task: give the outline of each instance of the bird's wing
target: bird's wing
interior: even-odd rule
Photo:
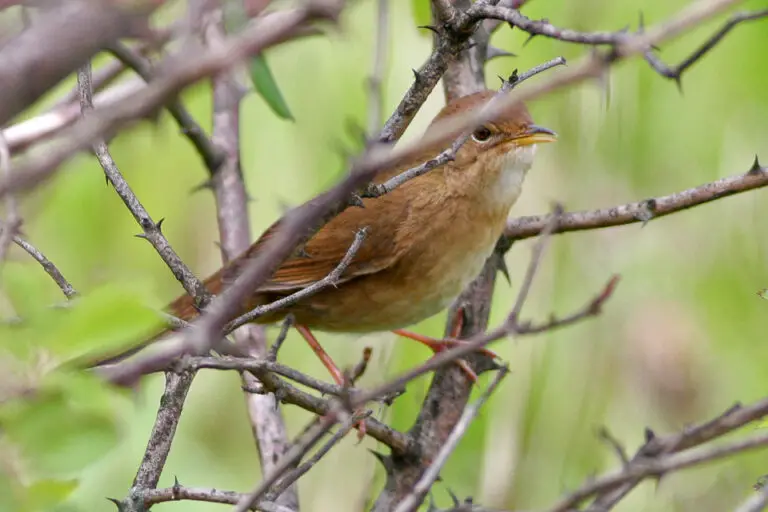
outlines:
[[[366,228],[366,235],[350,264],[342,274],[339,283],[367,274],[375,273],[390,266],[399,258],[401,252],[398,242],[398,231],[409,214],[407,201],[395,200],[390,195],[374,199],[364,199],[364,207],[350,207],[332,220],[314,235],[297,254],[292,255],[277,270],[272,277],[258,289],[264,292],[288,292],[303,288],[323,279],[338,266],[352,245],[359,230]],[[276,234],[281,224],[278,220],[243,254],[228,264],[222,271],[223,288],[242,272],[248,261],[258,255],[265,243]],[[217,294],[221,290],[210,290]]]

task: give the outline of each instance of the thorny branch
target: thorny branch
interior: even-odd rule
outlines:
[[[141,499],[136,493],[146,489],[151,489],[157,486],[171,448],[186,396],[196,373],[188,372],[183,374],[167,373],[164,391],[145,453],[128,496],[122,502],[123,510],[144,510],[135,503]],[[149,215],[124,179],[112,157],[104,140],[98,140],[94,143],[93,150],[109,181],[144,231],[144,236],[152,245],[187,291],[203,306],[210,297],[203,285],[191,272],[172,249],[160,230],[161,222],[155,223]],[[78,71],[77,80],[80,95],[80,104],[83,115],[93,110],[91,66],[89,62]]]
[[[97,139],[93,146],[93,150],[108,179],[143,231],[141,238],[148,240],[153,247],[188,293],[197,299],[199,305],[204,306],[210,297],[201,281],[190,271],[170,245],[161,231],[162,220],[156,223],[146,210],[123,177],[110,153],[105,141]],[[93,111],[93,104],[91,80],[91,68],[88,64],[78,71],[78,84],[81,94],[80,101],[83,114]]]
[[[238,502],[232,512],[245,512],[250,509],[252,505],[260,500],[263,495],[264,497],[282,475],[291,469],[337,422],[341,421],[341,428],[347,430],[357,421],[356,417],[345,412],[341,407],[333,408],[325,417],[315,419],[288,451],[278,462],[271,473],[265,476],[252,492]]]
[[[763,10],[752,12],[743,12],[734,14],[723,26],[695,51],[677,65],[671,68],[667,65],[651,50],[646,51],[644,55],[646,60],[656,72],[665,77],[676,81],[679,87],[681,87],[681,77],[684,72],[710,51],[734,28],[741,23],[748,21],[752,21],[768,17],[768,8]]]
[[[504,367],[498,370],[493,381],[474,403],[466,407],[447,440],[440,450],[435,458],[411,491],[398,505],[394,512],[415,512],[432,486],[439,476],[440,471],[467,431],[470,425],[479,413],[480,409],[508,373],[508,369]]]
[[[212,489],[192,488],[179,485],[174,485],[173,487],[162,489],[153,489],[144,491],[142,494],[143,503],[145,507],[149,507],[155,504],[167,502],[184,500],[223,504],[229,504],[234,505],[244,498],[246,494],[229,491],[225,491],[218,489]],[[264,512],[295,512],[291,509],[268,501],[260,501],[254,505],[254,509]]]
[[[746,173],[732,176],[675,193],[638,202],[621,205],[610,208],[568,213],[562,213],[559,217],[558,223],[553,233],[562,233],[574,231],[587,230],[637,223],[646,223],[651,220],[739,193],[765,187],[768,183],[768,168],[760,165],[756,157],[751,167]],[[514,218],[508,222],[504,235],[511,240],[522,240],[539,234],[550,223],[551,215]]]
[[[207,163],[211,178],[210,182],[215,198],[222,253],[222,263],[226,263],[247,249],[251,242],[251,230],[248,211],[248,197],[241,168],[240,105],[243,94],[234,73],[222,73],[212,78],[213,94],[213,127],[211,151],[195,143],[201,155],[211,155],[203,158]],[[247,388],[261,387],[261,383],[254,373],[241,372],[241,379],[245,393],[244,397],[253,435],[258,449],[262,474],[267,474],[274,470],[276,460],[289,449],[289,438],[277,395],[273,393],[259,394],[248,392]],[[225,5],[221,2],[213,3],[196,0],[190,3],[190,13],[195,25],[200,27],[201,37],[206,46],[220,46],[225,39],[224,14]],[[253,324],[232,331],[237,347],[251,358],[263,359],[267,357],[265,328]],[[298,493],[295,486],[286,486],[286,491],[274,501],[279,505],[284,506],[295,512],[299,511]],[[175,113],[171,111],[181,126],[198,130],[204,141],[208,141],[195,121],[177,105]],[[210,159],[213,155],[222,155],[219,162]]]

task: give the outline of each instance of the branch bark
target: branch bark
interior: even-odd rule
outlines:
[[[240,103],[243,91],[233,73],[222,73],[212,78],[213,92],[213,145],[216,153],[222,152],[223,158],[216,167],[208,164],[215,198],[223,265],[245,251],[251,243],[251,231],[248,212],[248,199],[240,162]],[[257,394],[246,390],[244,396],[253,435],[258,449],[262,474],[267,475],[273,472],[277,463],[288,450],[290,445],[285,422],[276,397],[274,393]],[[203,39],[207,47],[219,47],[224,43],[225,33],[222,7],[219,2],[211,9],[206,9],[206,2],[193,2],[194,18],[202,20]],[[253,358],[265,359],[267,355],[266,334],[263,326],[249,324],[240,326],[233,334],[236,344]],[[274,500],[276,504],[298,512],[299,506],[297,487],[291,484]],[[250,372],[241,372],[241,379],[245,390],[262,387],[261,382]],[[211,154],[210,150],[200,154]]]

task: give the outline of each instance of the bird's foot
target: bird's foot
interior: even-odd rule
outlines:
[[[430,348],[436,354],[455,347],[469,344],[468,341],[449,338],[437,339],[426,336],[406,330],[399,329],[392,331],[397,335],[414,340]],[[462,370],[472,383],[477,381],[477,376],[466,361],[458,358],[455,362]],[[476,351],[494,359],[498,357],[495,353],[485,348],[481,348]]]

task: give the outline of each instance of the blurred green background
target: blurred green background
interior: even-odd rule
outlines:
[[[451,458],[433,495],[439,507],[450,503],[445,487],[485,505],[514,509],[543,509],[590,476],[620,464],[595,432],[603,425],[632,450],[642,442],[644,426],[665,434],[720,413],[737,401],[748,402],[764,396],[768,385],[764,339],[768,305],[755,294],[767,285],[766,191],[758,190],[640,225],[557,236],[545,258],[524,314],[537,320],[578,309],[616,272],[622,276],[619,288],[601,316],[564,331],[496,343],[493,348],[513,369]],[[148,326],[140,305],[162,306],[182,291],[149,244],[133,236],[139,229],[90,156],[75,158],[54,180],[22,200],[25,236],[60,267],[80,293],[96,295],[84,307],[106,324],[94,335],[41,309],[63,298],[37,264],[15,246],[3,268],[2,312],[39,321],[0,330],[0,348],[6,353],[0,385],[5,391],[19,383],[51,385],[54,406],[13,430],[18,404],[5,405],[0,455],[0,510],[19,510],[24,487],[39,481],[49,495],[69,496],[65,510],[115,510],[105,497],[124,497],[140,462],[162,389],[162,377],[147,378],[135,394],[113,393],[88,380],[58,382],[49,372],[78,336],[122,342]],[[748,170],[757,152],[768,162],[768,21],[742,25],[682,77],[683,94],[638,59],[615,68],[606,84],[586,83],[529,105],[537,122],[559,132],[560,142],[543,148],[512,215],[544,214],[556,200],[571,210],[604,207],[670,193]],[[249,192],[254,237],[272,223],[287,205],[296,205],[336,182],[345,170],[340,147],[355,147],[348,123],[366,124],[366,78],[371,68],[374,4],[369,0],[352,4],[330,36],[288,43],[266,54],[296,122],[279,121],[255,93],[242,103],[242,162]],[[154,219],[164,218],[163,231],[187,264],[203,277],[220,264],[212,194],[190,191],[207,178],[202,163],[165,113],[157,126],[146,123],[119,136],[110,146],[123,173]],[[195,379],[161,483],[232,489],[249,490],[261,476],[237,374],[205,371]],[[768,472],[768,454],[760,452],[642,484],[616,511],[723,511],[750,495],[755,479]],[[357,447],[350,437],[300,481],[302,511],[357,511],[380,490],[384,475],[366,448],[377,448],[370,438]],[[579,30],[613,30],[636,24],[641,9],[648,24],[665,20],[687,1],[534,0],[523,11],[529,16]],[[430,51],[432,38],[415,28],[410,0],[393,0],[389,64],[384,91],[385,113],[392,111]],[[383,334],[364,337],[322,335],[322,342],[340,365],[354,365],[365,345],[374,347],[374,363],[360,384],[368,387],[424,361],[431,354],[415,344]],[[525,34],[503,27],[492,41],[519,56],[493,61],[486,69],[491,88],[515,68],[524,70],[561,54],[573,63],[590,49],[537,37],[524,47]],[[513,286],[501,280],[495,298],[492,325],[504,318],[518,289],[533,241],[518,242],[508,256]],[[401,430],[411,426],[429,381],[422,378],[390,410],[376,412]],[[281,361],[322,378],[328,376],[303,342],[292,334],[280,354]],[[662,48],[661,57],[676,64],[721,25],[721,18]],[[210,128],[210,88],[200,84],[184,94],[184,101],[204,127]],[[444,102],[437,88],[406,135],[417,136]],[[157,505],[157,510],[222,511],[222,505],[184,502]],[[291,434],[300,430],[310,416],[291,406],[284,409]],[[445,322],[441,315],[414,328],[438,336]],[[72,408],[84,411],[85,424],[70,418]],[[61,402],[54,398],[62,389],[78,399]],[[744,8],[765,7],[765,1],[744,2]],[[82,465],[72,455],[83,451]]]

